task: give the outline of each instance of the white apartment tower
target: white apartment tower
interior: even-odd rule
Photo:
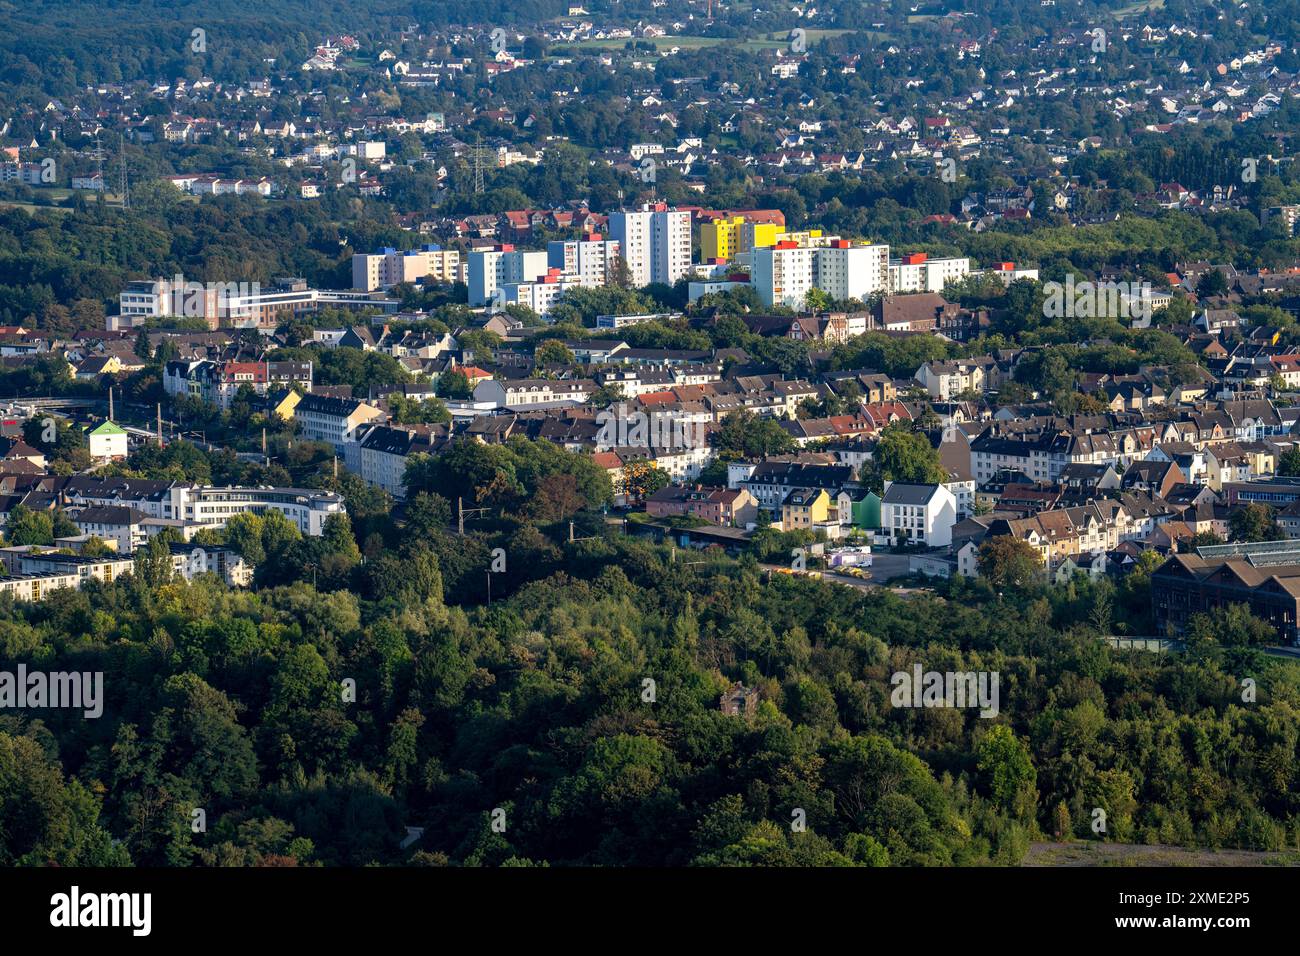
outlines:
[[[669,208],[665,203],[642,204],[639,211],[619,211],[609,216],[609,232],[612,239],[617,241],[634,286],[640,287],[653,283],[673,284],[689,271],[692,255],[690,213]]]
[[[812,239],[807,241],[783,240],[770,247],[753,249],[751,276],[753,285],[765,305],[783,305],[798,309],[805,307],[807,293],[816,287],[838,301],[852,299],[867,300],[871,295],[887,293],[889,278],[889,246],[884,244],[855,245],[847,240],[833,238],[828,240]]]
[[[619,255],[620,246],[617,240],[604,238],[594,234],[578,240],[548,242],[548,267],[553,270],[558,269],[563,276],[575,278],[582,287],[598,287],[611,284],[614,277],[614,264]]]
[[[373,254],[354,254],[352,258],[352,286],[353,290],[370,291],[388,288],[403,282],[414,283],[429,277],[439,282],[453,282],[462,280],[459,251],[446,250],[436,245],[427,245],[420,249],[400,252],[391,246]]]
[[[483,306],[496,303],[503,286],[508,283],[531,282],[548,273],[546,252],[517,251],[511,244],[501,244],[488,249],[474,250],[469,253],[467,267],[468,302],[470,306]]]
[[[798,309],[804,306],[807,293],[815,287],[814,255],[820,250],[791,241],[783,241],[771,246],[753,250],[751,277],[753,285],[765,305],[784,305]]]
[[[854,245],[847,240],[835,240],[827,247],[817,249],[815,255],[815,272],[814,279],[816,286],[837,301],[857,299],[865,302],[872,294],[883,294],[889,291],[889,246],[884,244]]]
[[[942,292],[947,282],[960,280],[970,273],[970,258],[960,257],[931,259],[925,253],[914,253],[889,263],[890,291],[897,293],[930,292]]]
[[[541,316],[546,315],[557,300],[567,292],[587,285],[574,276],[560,273],[556,269],[552,269],[545,275],[533,281],[503,283],[500,290],[500,306],[515,304],[526,306]]]

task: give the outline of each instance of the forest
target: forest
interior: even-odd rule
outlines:
[[[0,662],[47,670],[103,672],[106,703],[98,720],[72,711],[5,711],[0,726],[0,864],[119,865],[1012,865],[1037,841],[1079,839],[1294,852],[1300,845],[1296,766],[1300,668],[1260,653],[1252,619],[1231,611],[1198,622],[1182,655],[1111,650],[1099,636],[1149,626],[1148,561],[1122,581],[1048,588],[1010,573],[903,595],[769,574],[755,559],[708,552],[690,561],[602,519],[609,484],[575,454],[514,438],[508,447],[465,446],[411,467],[405,504],[345,481],[351,517],[332,519],[323,538],[306,539],[275,517],[233,519],[220,538],[258,565],[254,590],[232,590],[214,580],[176,581],[154,547],[140,554],[133,574],[31,605],[0,605]],[[893,706],[890,677],[921,664],[926,670],[998,673],[1000,713]],[[757,695],[749,717],[723,714],[719,700],[738,681]],[[462,494],[489,510],[455,534],[451,501]],[[1109,822],[1104,837],[1090,829],[1099,806]]]

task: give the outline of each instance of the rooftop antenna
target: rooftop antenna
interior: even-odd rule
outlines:
[[[108,391],[108,419],[113,421],[114,413],[114,402],[113,389],[111,386]]]

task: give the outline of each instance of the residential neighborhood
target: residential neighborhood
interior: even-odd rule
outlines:
[[[1035,929],[1246,928],[1282,911],[1279,872],[1300,856],[1300,0],[796,3],[702,0],[135,4],[63,0],[0,10],[0,876],[14,924],[232,942],[252,924],[277,945],[290,907],[295,942],[339,946],[374,914],[424,913],[430,899],[508,932],[546,905],[559,867],[594,875],[596,910],[657,869],[681,869],[710,888],[688,898],[718,911],[731,867],[848,875],[900,923],[1021,903]],[[1131,875],[1141,865],[1187,875],[1160,883]],[[495,880],[521,912],[501,922]],[[928,894],[895,877],[924,870]]]

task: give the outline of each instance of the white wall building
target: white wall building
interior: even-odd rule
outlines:
[[[881,518],[882,532],[887,536],[933,547],[948,547],[952,541],[952,529],[957,520],[957,507],[955,495],[941,484],[918,484],[892,482],[886,487],[881,506]]]
[[[199,575],[207,573],[216,574],[230,587],[248,587],[253,581],[253,568],[232,548],[189,544],[172,544],[172,571],[188,581]]]
[[[856,299],[865,301],[874,294],[883,294],[889,291],[889,246],[884,244],[854,245],[847,240],[833,240],[829,246],[817,250],[814,259],[815,272],[814,279],[816,286],[837,301]]]
[[[352,286],[354,290],[371,291],[388,288],[399,283],[414,283],[429,277],[440,282],[455,282],[463,279],[459,252],[430,244],[418,250],[400,251],[390,247],[373,254],[355,254],[352,258]]]
[[[557,273],[552,271],[534,281],[504,283],[499,294],[499,304],[503,306],[514,304],[526,306],[539,315],[546,315],[557,300],[566,292],[572,289],[583,287],[586,283],[571,275]]]
[[[575,277],[582,286],[594,288],[611,284],[614,277],[615,262],[619,257],[619,242],[613,239],[604,239],[596,234],[579,240],[555,241],[548,243],[548,268],[558,270],[562,275]]]
[[[501,244],[489,249],[471,251],[468,256],[467,268],[468,304],[473,307],[498,303],[502,286],[508,283],[531,282],[548,273],[547,252],[516,250],[512,244]]]
[[[952,258],[930,259],[925,253],[917,253],[889,262],[890,291],[897,293],[922,292],[942,292],[947,282],[960,280],[970,273],[970,262],[968,258]]]
[[[97,460],[126,459],[129,452],[127,432],[112,422],[106,420],[88,434],[88,449],[91,457]]]
[[[809,236],[805,238],[782,240],[771,246],[756,248],[750,252],[752,284],[765,304],[804,308],[807,292],[816,287],[837,301],[852,299],[866,300],[874,294],[883,294],[889,291],[889,247],[885,244],[857,244],[834,237]]]
[[[1001,262],[988,269],[980,271],[979,275],[996,277],[1006,286],[1017,280],[1022,279],[1039,280],[1039,270],[1035,268],[1018,268],[1014,262]]]
[[[349,469],[354,470],[364,480],[379,487],[398,498],[405,496],[405,470],[410,455],[421,453],[433,453],[434,442],[427,428],[416,426],[408,427],[380,425],[373,425],[359,431],[355,447],[349,447],[347,456]]]
[[[358,400],[308,394],[294,407],[294,419],[299,423],[301,436],[308,441],[316,441],[331,444],[340,455],[344,454],[347,444],[355,440],[358,428],[384,416],[383,410]]]
[[[200,523],[221,528],[232,515],[250,512],[259,514],[271,510],[279,511],[304,534],[320,535],[329,515],[346,513],[344,498],[335,492],[284,487],[218,487],[193,485],[188,483],[123,479],[103,479],[83,478],[65,488],[70,504],[76,506],[128,506],[150,517]]]
[[[702,281],[692,281],[688,283],[688,301],[694,304],[701,296],[728,292],[737,289],[750,287],[750,282],[744,281],[722,280],[704,280]]]
[[[690,213],[669,208],[665,203],[645,204],[637,211],[612,212],[609,217],[609,235],[619,243],[620,253],[627,264],[633,286],[639,287],[654,283],[673,284],[688,272],[691,264],[692,246]]]
[[[80,534],[96,536],[113,545],[115,550],[123,554],[133,552],[147,541],[148,536],[143,524],[147,515],[131,506],[93,506],[79,510],[73,519]]]
[[[564,380],[530,379],[505,381],[493,379],[480,382],[474,389],[475,402],[491,402],[497,408],[513,409],[550,407],[585,403],[597,388],[595,382],[588,380]]]
[[[751,278],[752,284],[765,305],[783,305],[798,309],[803,308],[807,294],[815,285],[814,248],[800,245],[792,241],[784,241],[770,247],[754,249]]]
[[[956,504],[956,520],[960,521],[974,514],[975,498],[975,483],[973,479],[955,479],[944,483],[944,487],[953,494]]]

